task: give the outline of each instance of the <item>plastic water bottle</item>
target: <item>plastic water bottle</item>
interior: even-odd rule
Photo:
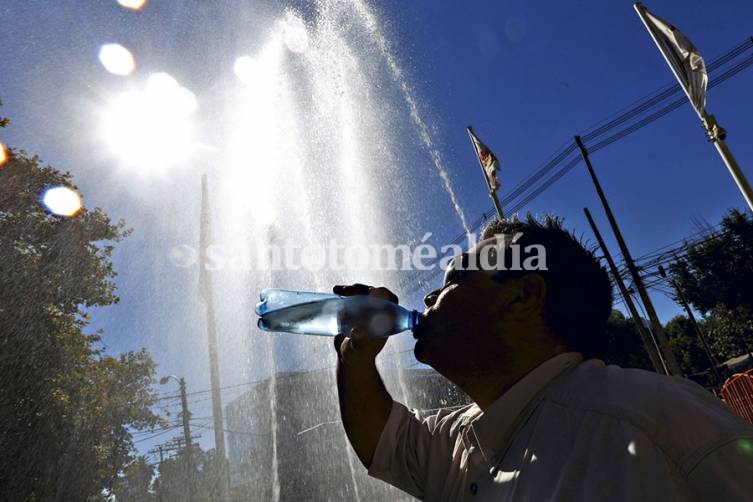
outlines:
[[[334,336],[340,333],[347,334],[356,326],[365,327],[373,338],[384,338],[407,330],[411,330],[418,324],[419,314],[416,310],[409,310],[389,301],[364,295],[352,296],[340,296],[335,294],[295,291],[280,289],[266,289],[260,293],[260,301],[256,306],[255,313],[259,316],[258,327],[265,331],[294,333],[324,336]]]

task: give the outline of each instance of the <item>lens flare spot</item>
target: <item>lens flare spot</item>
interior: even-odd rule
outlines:
[[[525,19],[521,17],[509,17],[504,24],[504,33],[511,42],[517,43],[523,40],[527,32],[527,25]]]
[[[169,258],[172,264],[177,267],[186,268],[190,267],[198,261],[198,251],[192,247],[184,244],[173,246],[169,253]]]
[[[109,43],[100,47],[98,58],[106,70],[114,75],[125,76],[131,73],[135,67],[134,59],[130,51],[121,45],[116,43]]]
[[[8,162],[10,156],[8,151],[4,144],[0,142],[0,167],[1,167]]]
[[[745,439],[741,439],[737,441],[737,445],[740,450],[745,453],[749,455],[753,455],[753,441]]]
[[[285,44],[290,51],[296,53],[305,53],[309,46],[309,41],[308,32],[302,20],[294,14],[288,13],[283,23],[283,39]]]
[[[44,193],[42,197],[42,203],[51,213],[62,216],[75,216],[82,208],[81,197],[73,190],[64,186],[49,187]]]
[[[125,8],[133,10],[141,10],[145,7],[149,0],[118,0],[119,5]]]
[[[241,56],[236,59],[234,66],[234,72],[237,78],[242,82],[246,84],[252,83],[254,78],[258,73],[257,62],[252,58],[248,56]]]

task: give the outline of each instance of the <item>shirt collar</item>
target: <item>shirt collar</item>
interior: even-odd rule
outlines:
[[[467,428],[470,442],[476,444],[486,461],[491,464],[497,464],[502,449],[511,435],[524,417],[524,412],[536,399],[549,384],[564,372],[577,366],[583,359],[580,353],[574,352],[568,352],[557,355],[541,364],[527,374],[494,402],[482,413],[478,413]]]

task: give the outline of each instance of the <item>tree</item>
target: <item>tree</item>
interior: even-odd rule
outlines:
[[[10,122],[8,118],[0,116],[0,128],[3,128],[8,126]],[[2,106],[2,101],[0,98],[0,106]]]
[[[704,351],[702,344],[698,338],[692,326],[690,321],[687,317],[678,315],[673,318],[666,324],[665,329],[669,339],[671,347],[674,350],[680,365],[687,375],[705,373],[710,366],[710,362]]]
[[[39,159],[11,149],[10,159],[0,170],[0,370],[0,500],[86,500],[100,498],[103,491],[112,487],[118,475],[133,459],[134,448],[129,428],[144,429],[156,426],[161,420],[150,410],[157,398],[152,388],[155,364],[144,350],[113,356],[106,353],[99,333],[87,333],[88,309],[117,303],[111,257],[114,245],[130,233],[122,221],[114,223],[99,209],[84,209],[74,217],[57,217],[46,212],[39,201],[44,189],[56,184],[74,188],[71,175],[39,164]]]
[[[125,468],[123,476],[117,480],[112,490],[112,494],[115,498],[116,502],[150,502],[155,500],[155,494],[151,491],[152,481],[154,474],[154,468],[144,456],[139,456]]]
[[[196,444],[192,444],[191,449],[193,465],[189,465],[184,451],[180,451],[176,457],[164,460],[159,467],[159,476],[153,481],[157,502],[168,502],[189,500],[192,487],[193,489],[195,502],[212,502],[222,499],[223,476],[227,466],[226,460],[218,457],[215,450],[204,451]]]
[[[712,309],[704,319],[701,327],[707,335],[711,349],[720,362],[742,354],[749,353],[753,350],[753,312],[750,306],[741,305],[729,310],[720,304]]]
[[[694,308],[703,314],[703,320],[699,323],[706,336],[712,352],[721,361],[750,351],[753,346],[753,264],[753,218],[750,213],[732,210],[721,220],[719,232],[710,234],[701,242],[688,246],[686,256],[670,267],[673,278]]]
[[[750,213],[732,210],[721,221],[719,232],[710,234],[702,242],[689,245],[685,257],[669,267],[671,274],[695,309],[705,314],[720,304],[729,311],[741,306],[753,305],[753,257],[753,218]]]
[[[608,339],[608,351],[604,358],[605,363],[610,364],[615,364],[624,367],[628,367],[653,370],[653,367],[643,345],[639,334],[633,321],[627,318],[619,310],[612,310],[607,323],[606,335]]]

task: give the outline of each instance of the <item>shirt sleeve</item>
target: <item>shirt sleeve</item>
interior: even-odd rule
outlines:
[[[725,444],[704,457],[691,472],[688,477],[693,493],[697,500],[715,500],[728,502],[749,501],[753,495],[753,436],[748,438],[739,438]]]
[[[370,476],[380,479],[420,499],[424,498],[427,478],[431,469],[440,467],[439,465],[433,466],[431,460],[437,458],[438,448],[442,450],[447,449],[451,442],[450,436],[446,434],[435,434],[435,426],[437,422],[437,415],[421,420],[403,405],[393,401],[393,406],[374,453],[368,472]],[[449,462],[444,462],[444,468],[448,467]]]

